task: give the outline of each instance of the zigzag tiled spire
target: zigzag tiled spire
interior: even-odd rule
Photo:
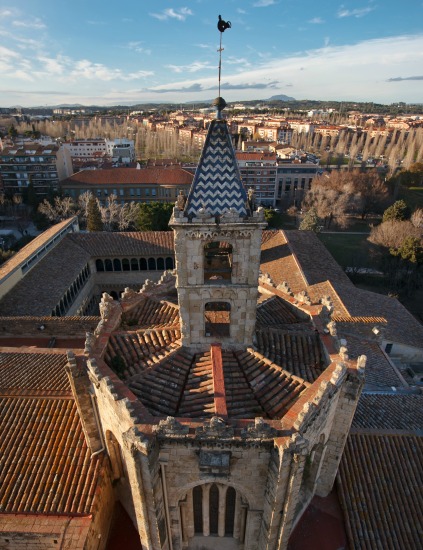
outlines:
[[[187,200],[184,213],[189,216],[195,215],[202,208],[214,216],[222,214],[232,208],[240,216],[247,216],[246,202],[247,195],[242,183],[230,135],[225,120],[217,119],[211,122],[201,158],[196,171]]]

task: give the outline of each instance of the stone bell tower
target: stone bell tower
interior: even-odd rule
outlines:
[[[220,115],[225,103],[221,97],[214,101],[218,108],[217,119],[212,121],[188,197],[179,196],[169,225],[174,229],[178,297],[182,329],[182,344],[202,350],[208,347],[211,343],[220,342],[225,349],[241,349],[251,344],[255,325],[262,229],[266,226],[263,209],[256,210],[254,191],[246,192],[242,183],[231,139],[226,122]]]

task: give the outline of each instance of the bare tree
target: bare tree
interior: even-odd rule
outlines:
[[[421,208],[417,208],[412,214],[410,220],[414,227],[418,228],[423,231],[423,209]]]
[[[373,243],[388,248],[399,248],[407,237],[412,237],[421,238],[421,230],[413,225],[410,221],[406,220],[406,221],[391,220],[382,223],[372,229],[368,240]]]
[[[53,203],[51,203],[46,199],[38,206],[38,211],[44,215],[51,221],[56,223],[63,220],[75,215],[77,209],[75,203],[71,197],[67,197],[61,198],[56,196]]]

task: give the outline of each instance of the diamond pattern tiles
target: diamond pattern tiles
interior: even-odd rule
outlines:
[[[212,215],[219,215],[230,209],[234,210],[241,216],[247,216],[246,204],[247,196],[242,183],[230,136],[225,121],[221,120],[212,120],[199,164],[197,168],[187,201],[185,211],[188,216],[193,216],[202,208]]]

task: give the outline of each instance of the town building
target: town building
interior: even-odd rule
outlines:
[[[0,176],[4,193],[10,196],[20,194],[32,183],[35,193],[42,199],[53,191],[58,191],[60,181],[70,176],[73,172],[71,157],[67,150],[57,145],[43,145],[33,142],[20,145],[13,145],[5,146],[0,153]]]
[[[91,170],[83,170],[62,181],[59,186],[64,194],[77,200],[80,195],[86,192],[91,192],[103,205],[111,195],[115,195],[121,204],[129,202],[174,202],[180,191],[188,192],[192,179],[192,174],[178,166],[167,166],[169,167],[125,168],[118,168]]]

